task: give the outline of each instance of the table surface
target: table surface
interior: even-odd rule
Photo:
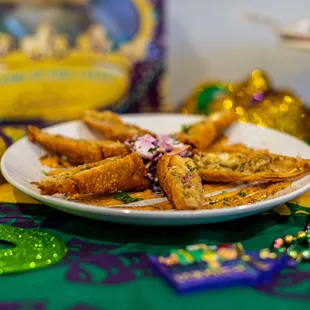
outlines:
[[[0,223],[20,227],[48,232],[64,240],[68,248],[68,253],[64,259],[56,265],[35,271],[11,275],[1,275],[0,280],[0,309],[70,310],[121,309],[127,310],[166,309],[198,309],[202,308],[219,309],[296,309],[300,310],[309,309],[310,299],[310,263],[300,264],[296,270],[285,270],[271,284],[255,288],[239,287],[193,293],[185,296],[179,296],[160,278],[153,273],[149,266],[147,254],[161,250],[196,243],[212,244],[241,242],[247,250],[267,248],[274,238],[290,233],[294,234],[303,227],[310,212],[310,192],[290,202],[263,214],[231,222],[193,227],[137,227],[92,221],[66,214],[40,204],[14,189],[8,184],[2,184],[0,188]]]

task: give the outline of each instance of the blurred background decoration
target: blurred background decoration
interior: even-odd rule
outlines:
[[[239,82],[231,81],[214,81],[200,83],[183,102],[178,110],[182,113],[207,114],[218,111],[225,110],[234,110],[238,116],[240,122],[247,123],[253,123],[263,127],[270,127],[285,132],[305,141],[310,141],[310,112],[298,96],[288,88],[280,89],[275,88],[271,82],[267,74],[260,70],[256,69],[245,79]]]
[[[42,125],[79,118],[88,109],[109,109],[120,113],[153,112],[159,111],[160,103],[157,89],[162,75],[165,69],[164,60],[165,46],[163,20],[163,0],[99,0],[77,1],[73,0],[49,1],[40,0],[20,1],[0,0],[0,92],[1,96],[0,113],[0,125],[36,123],[40,122]]]

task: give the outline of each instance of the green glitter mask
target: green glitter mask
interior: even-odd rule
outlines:
[[[59,239],[47,233],[26,229],[13,227],[5,225],[0,225],[0,245],[3,240],[3,243],[9,245],[13,244],[15,247],[0,248],[0,275],[2,274],[20,272],[37,269],[54,264],[61,260],[65,255],[67,251],[65,243]]]

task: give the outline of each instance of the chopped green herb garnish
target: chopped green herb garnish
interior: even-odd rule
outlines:
[[[238,193],[238,196],[245,197],[246,195],[246,193],[241,191]]]
[[[199,167],[191,167],[187,162],[186,164],[187,168],[192,172],[193,172],[200,169]]]
[[[154,148],[151,148],[147,151],[151,153],[152,153],[157,150],[157,147],[152,147]]]
[[[230,199],[228,197],[223,197],[225,198],[222,200],[227,201]]]
[[[192,170],[193,171],[199,170],[201,168],[197,167],[193,167]]]
[[[229,192],[225,190],[221,192],[221,194],[225,194]]]
[[[187,133],[188,133],[191,127],[190,125],[182,125],[181,130],[182,128],[182,132]]]
[[[117,191],[119,192],[116,192],[113,196],[114,199],[117,200],[121,201],[127,204],[128,203],[136,202],[144,199],[138,198],[134,198],[130,196],[127,192]]]
[[[42,172],[45,176],[49,176],[48,172],[47,172],[43,170]]]

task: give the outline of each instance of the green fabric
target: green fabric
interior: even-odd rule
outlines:
[[[248,309],[309,309],[310,301],[310,263],[300,264],[297,270],[288,270],[281,273],[272,284],[258,288],[240,287],[219,290],[199,292],[184,296],[177,295],[163,280],[155,275],[149,267],[146,253],[159,253],[161,250],[201,242],[210,244],[241,242],[247,250],[264,248],[270,245],[274,238],[290,233],[295,233],[304,227],[309,209],[289,204],[290,216],[284,216],[274,211],[233,222],[195,227],[173,227],[169,228],[153,227],[137,227],[98,222],[71,216],[41,205],[13,204],[1,204],[0,209],[0,223],[10,225],[49,232],[65,241],[70,251],[64,260],[56,265],[36,271],[21,274],[0,276],[0,309],[78,310],[113,309],[136,310],[167,309]]]

